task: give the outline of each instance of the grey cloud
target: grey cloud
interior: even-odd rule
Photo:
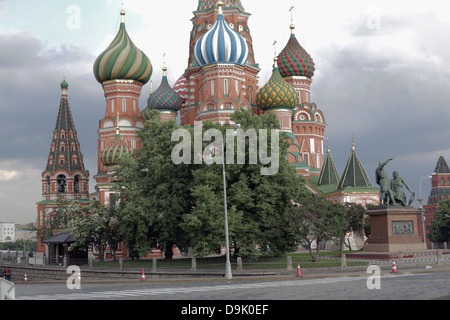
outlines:
[[[326,134],[330,139],[333,156],[339,169],[342,171],[350,153],[352,135],[355,134],[357,151],[374,183],[373,171],[378,161],[393,157],[397,158],[389,170],[398,170],[417,191],[419,178],[432,172],[438,157],[437,150],[448,149],[448,120],[450,113],[448,106],[450,99],[450,71],[445,62],[449,59],[450,45],[441,41],[450,35],[450,25],[438,20],[431,13],[413,16],[382,16],[382,29],[374,31],[367,29],[362,18],[353,25],[347,27],[353,40],[347,43],[329,46],[320,50],[315,58],[317,67],[319,71],[312,88],[312,97],[324,113],[328,124]],[[383,46],[383,37],[408,30],[412,31],[411,50],[394,45]],[[424,196],[427,197],[427,186],[424,185]]]

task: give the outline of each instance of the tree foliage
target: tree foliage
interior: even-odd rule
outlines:
[[[121,233],[125,235],[125,239],[128,249],[144,255],[158,245],[165,250],[166,258],[172,258],[172,247],[175,245],[183,250],[187,246],[188,242],[181,230],[182,216],[192,210],[193,201],[189,189],[192,182],[192,175],[189,165],[175,165],[171,159],[171,153],[176,143],[171,141],[172,132],[178,128],[174,121],[161,122],[158,113],[154,113],[151,120],[147,121],[144,129],[139,133],[144,145],[131,157],[124,157],[117,169],[117,191],[121,192],[121,201],[118,208],[119,212],[120,226]],[[189,127],[185,127],[189,131],[193,130]]]
[[[143,147],[136,152],[133,158],[123,158],[117,170],[118,189],[122,194],[122,201],[119,207],[120,228],[126,239],[127,246],[143,252],[158,244],[166,248],[166,255],[174,244],[183,250],[191,246],[195,254],[203,256],[216,251],[225,244],[225,217],[223,177],[223,170],[221,154],[211,164],[174,164],[171,158],[171,152],[178,143],[170,140],[173,131],[180,128],[175,122],[161,122],[156,112],[140,134],[143,140]],[[277,136],[276,141],[272,141],[269,133],[268,138],[269,151],[272,143],[280,143],[278,172],[273,175],[261,175],[261,169],[272,164],[249,163],[256,151],[248,139],[245,140],[245,163],[226,164],[227,207],[228,211],[229,234],[236,256],[247,257],[268,249],[275,254],[289,251],[295,248],[296,236],[288,226],[286,214],[292,205],[290,200],[308,192],[304,186],[304,181],[287,162],[286,155],[287,145],[283,140],[285,136]],[[278,124],[275,115],[253,115],[248,111],[237,111],[232,118],[234,123],[239,123],[244,132],[249,129],[260,130],[276,129]],[[232,126],[203,122],[202,135],[210,129],[215,129],[225,137],[227,129],[233,129]],[[192,145],[194,143],[194,128],[184,127],[189,133]],[[192,146],[190,157],[194,160],[196,150]],[[203,142],[202,151],[209,147]],[[211,144],[218,142],[213,137]]]
[[[94,201],[88,206],[78,206],[72,207],[70,211],[73,215],[73,219],[69,222],[69,226],[76,241],[70,246],[70,250],[74,250],[76,248],[81,248],[86,249],[92,245],[98,253],[99,260],[103,262],[105,250],[109,247],[114,260],[115,260],[115,252],[117,249],[119,244],[123,239],[118,227],[116,207],[113,205],[103,205],[98,201]]]
[[[449,238],[450,226],[450,199],[445,199],[439,203],[439,207],[435,213],[434,218],[429,229],[429,234],[428,236],[432,242],[448,242]]]
[[[68,227],[69,223],[72,218],[71,209],[73,202],[57,199],[56,206],[54,211],[47,214],[44,218],[44,222],[40,228],[36,228],[37,234],[37,238],[41,241],[53,236],[54,236],[56,230]]]
[[[261,175],[261,169],[265,166],[259,162],[255,164],[250,161],[251,152],[257,152],[251,147],[249,139],[246,140],[245,157],[245,164],[226,164],[227,203],[228,207],[229,237],[236,256],[249,257],[268,250],[273,254],[279,254],[291,251],[296,247],[295,234],[289,229],[286,214],[292,205],[292,199],[308,192],[304,186],[304,180],[296,174],[294,168],[289,165],[286,156],[287,144],[283,141],[286,137],[281,135],[276,141],[267,140],[269,151],[272,143],[280,143],[279,167],[277,173],[273,175]],[[183,228],[188,235],[194,250],[198,255],[205,255],[215,250],[225,243],[225,218],[223,176],[223,165],[203,165],[194,169],[192,193],[195,203],[191,213],[184,215],[184,221]],[[241,124],[241,128],[245,133],[248,129],[263,130],[277,129],[278,123],[274,115],[264,115],[256,116],[247,111],[237,111],[232,118],[232,122]],[[202,130],[213,128],[221,131],[224,137],[227,130],[234,127],[205,123]]]
[[[347,212],[346,208],[342,205],[326,199],[323,196],[311,194],[297,200],[297,205],[291,208],[291,216],[293,227],[296,231],[299,243],[307,243],[313,262],[317,261],[319,253],[321,249],[321,242],[330,240],[341,239],[344,232],[348,227],[348,222],[346,218]],[[314,244],[316,248],[313,250]]]

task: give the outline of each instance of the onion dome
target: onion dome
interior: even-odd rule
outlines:
[[[244,38],[230,27],[224,18],[222,8],[223,4],[220,0],[217,5],[219,6],[219,14],[216,22],[211,29],[199,38],[194,48],[194,56],[197,63],[200,67],[216,63],[233,63],[241,65],[245,65],[247,61],[249,54],[248,46]]]
[[[260,109],[264,111],[272,109],[290,109],[292,110],[298,105],[299,101],[298,95],[295,89],[283,79],[279,71],[277,63],[277,58],[275,58],[273,73],[269,81],[258,91],[257,96],[257,105]]]
[[[315,65],[311,57],[299,43],[294,33],[295,26],[291,24],[291,36],[285,48],[281,52],[278,57],[279,65],[280,72],[283,77],[300,76],[307,77],[311,79],[314,75],[315,69]]]
[[[120,13],[122,17],[121,21],[120,28],[115,38],[110,45],[95,61],[93,70],[96,80],[100,83],[112,80],[135,80],[145,84],[149,81],[153,70],[150,60],[141,50],[137,48],[131,40],[126,30],[124,19],[125,13],[122,9]]]
[[[121,138],[119,130],[117,126],[116,135],[112,142],[101,152],[101,161],[104,165],[108,166],[115,165],[119,164],[121,157],[126,154],[132,154],[132,151]]]
[[[181,76],[176,82],[173,87],[173,88],[178,95],[180,96],[182,103],[184,103],[188,100],[189,96],[188,90],[187,79],[183,76]]]
[[[61,87],[61,89],[68,89],[69,87],[69,86],[65,78],[64,76],[64,78],[60,85]]]
[[[147,107],[141,112],[142,117],[147,120],[149,120],[149,112],[152,110],[177,112],[181,109],[182,103],[180,96],[176,92],[175,90],[171,88],[168,82],[166,74],[167,69],[165,66],[163,69],[163,77],[160,85],[157,90],[152,93],[149,98]]]

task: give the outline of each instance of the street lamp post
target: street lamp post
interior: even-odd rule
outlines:
[[[224,196],[224,200],[225,222],[225,226],[226,248],[226,267],[225,278],[228,279],[232,279],[232,274],[230,258],[229,236],[228,227],[228,221],[227,204],[226,181],[225,158],[225,142],[228,137],[228,134],[222,142],[222,148],[223,176]],[[240,128],[240,126],[238,123],[235,127],[235,131],[232,132],[231,135],[235,135],[236,134],[236,130]]]
[[[432,175],[428,175],[421,178],[419,184],[419,199],[418,199],[420,206],[421,216],[423,231],[423,239],[424,243],[426,243],[425,226],[425,221],[423,205],[422,190],[422,183],[425,179],[429,179],[432,178]]]

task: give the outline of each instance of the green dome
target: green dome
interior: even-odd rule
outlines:
[[[299,98],[297,93],[295,89],[283,79],[279,71],[276,57],[274,66],[273,73],[269,81],[258,91],[257,96],[257,105],[261,110],[265,111],[273,109],[289,109],[293,110],[297,106],[299,102]]]
[[[120,28],[115,38],[110,45],[95,61],[93,70],[96,80],[100,83],[112,80],[135,80],[145,84],[150,80],[153,70],[150,60],[139,48],[137,48],[131,40],[126,30],[124,20],[125,11],[121,11],[122,21],[120,25]]]
[[[61,82],[60,87],[61,85],[61,89],[68,89],[69,86],[68,83],[67,84],[65,77],[64,80]]]

